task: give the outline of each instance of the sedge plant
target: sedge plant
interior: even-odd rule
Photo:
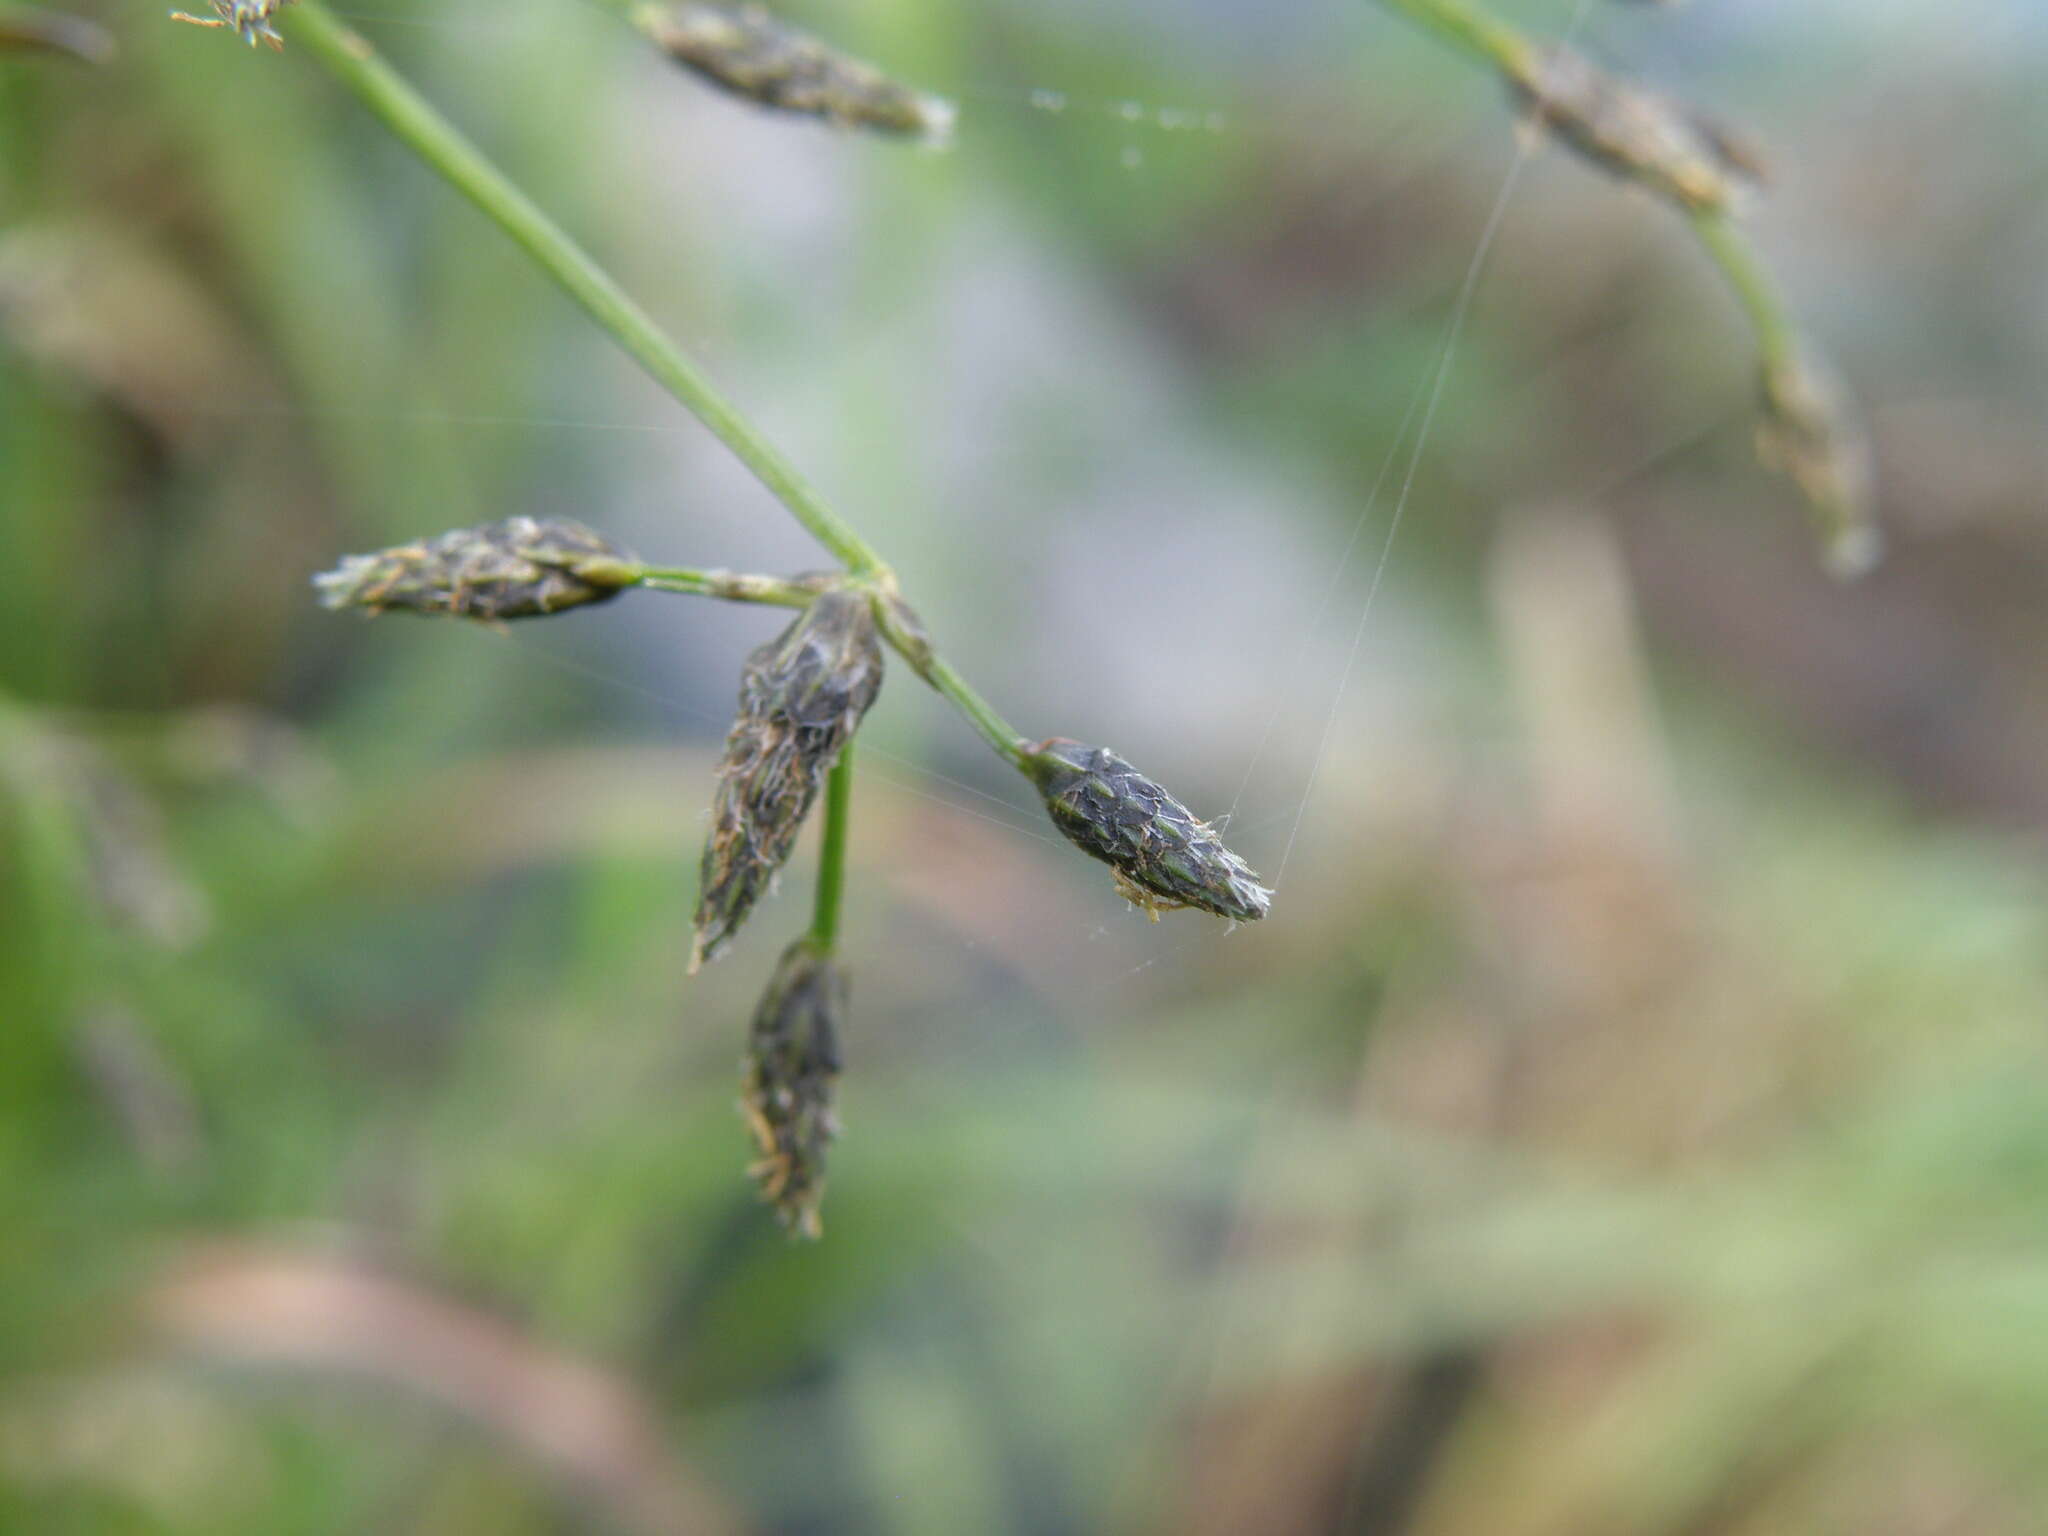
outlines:
[[[1190,907],[1233,921],[1263,918],[1272,893],[1202,820],[1113,752],[1055,736],[1034,742],[1011,726],[944,658],[886,562],[596,261],[320,0],[212,0],[213,16],[174,15],[181,21],[232,32],[251,45],[298,42],[424,163],[498,225],[562,291],[720,439],[839,563],[832,573],[779,577],[646,563],[598,532],[565,520],[515,517],[345,559],[315,582],[329,608],[462,618],[496,624],[540,618],[640,591],[689,594],[796,609],[788,629],[748,657],[714,795],[712,824],[702,860],[690,969],[723,955],[787,861],[802,827],[822,800],[823,850],[811,924],[778,961],[749,1030],[741,1102],[760,1155],[754,1169],[763,1193],[792,1233],[817,1236],[848,983],[838,952],[852,796],[852,740],[881,687],[886,647],[955,707],[997,755],[1033,784],[1062,834],[1111,869],[1119,889],[1149,914]],[[945,132],[952,109],[748,8],[686,4],[627,7],[625,14],[651,41],[701,78],[770,107],[880,131],[928,138]]]
[[[1205,821],[1111,750],[1056,736],[1034,741],[1016,730],[944,658],[884,559],[594,259],[403,79],[370,44],[317,0],[211,0],[213,16],[175,18],[277,48],[295,39],[426,165],[500,227],[560,289],[721,440],[838,563],[830,573],[785,577],[646,563],[599,533],[562,519],[513,518],[347,559],[316,582],[329,607],[513,622],[652,590],[793,608],[789,628],[748,657],[714,795],[711,830],[702,856],[690,970],[725,954],[789,858],[802,828],[822,801],[823,853],[811,924],[778,961],[749,1030],[742,1103],[760,1155],[755,1171],[765,1195],[792,1232],[816,1235],[848,989],[838,952],[854,737],[881,688],[887,649],[952,704],[995,753],[1030,782],[1062,835],[1110,868],[1118,889],[1149,915],[1189,907],[1235,922],[1264,918],[1273,893]],[[1761,441],[1812,503],[1830,566],[1845,573],[1868,564],[1876,548],[1848,417],[1804,352],[1775,288],[1733,222],[1739,184],[1754,172],[1754,158],[1733,134],[1604,73],[1566,49],[1546,50],[1459,0],[1385,0],[1392,7],[1498,71],[1529,123],[1680,210],[1744,303],[1761,351]],[[698,78],[769,108],[884,134],[931,140],[950,130],[952,109],[752,7],[690,0],[603,0],[653,45]]]

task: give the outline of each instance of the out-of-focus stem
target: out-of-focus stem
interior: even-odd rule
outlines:
[[[1580,108],[1579,131],[1563,135],[1595,163],[1626,177],[1674,207],[1685,219],[1704,252],[1730,288],[1752,329],[1760,358],[1764,415],[1760,425],[1760,452],[1797,485],[1819,524],[1829,566],[1845,575],[1861,573],[1876,557],[1876,531],[1870,520],[1868,473],[1858,434],[1816,385],[1804,364],[1797,325],[1773,277],[1729,211],[1725,190],[1701,191],[1689,176],[1657,173],[1657,163],[1639,163],[1609,141],[1614,130],[1607,124],[1588,125]],[[1415,22],[1452,47],[1497,69],[1517,99],[1531,104],[1532,121],[1541,125],[1554,102],[1546,93],[1554,85],[1543,64],[1570,56],[1546,54],[1528,37],[1459,0],[1379,0],[1387,8]]]
[[[15,51],[40,51],[66,55],[83,63],[98,65],[109,62],[116,51],[112,36],[105,29],[86,19],[41,11],[22,6],[0,5],[0,53]]]
[[[1790,361],[1796,353],[1796,331],[1768,271],[1725,209],[1691,206],[1674,200],[1711,260],[1734,291],[1752,325],[1763,362],[1769,367]],[[1427,30],[1447,44],[1499,70],[1510,85],[1532,91],[1532,65],[1539,55],[1537,45],[1518,30],[1458,0],[1380,0],[1381,4]]]
[[[1511,76],[1523,72],[1535,52],[1533,44],[1516,30],[1457,0],[1382,0],[1383,4],[1461,50],[1485,60]]]
[[[1766,367],[1790,360],[1796,349],[1794,326],[1777,286],[1725,208],[1694,207],[1673,201],[1747,313]],[[1382,4],[1461,52],[1491,64],[1511,83],[1530,88],[1530,64],[1536,57],[1536,44],[1510,26],[1459,0],[1379,0]]]
[[[1750,320],[1765,367],[1791,364],[1798,351],[1796,327],[1771,275],[1724,209],[1688,209],[1689,220],[1706,253],[1729,284]]]

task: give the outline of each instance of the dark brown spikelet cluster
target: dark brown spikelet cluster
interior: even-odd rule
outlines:
[[[1845,393],[1828,371],[1808,358],[1796,357],[1764,366],[1761,378],[1757,449],[1762,462],[1795,481],[1812,510],[1824,562],[1830,573],[1846,579],[1864,575],[1882,558],[1882,538],[1873,510],[1871,454],[1867,440],[1849,412]]]
[[[950,103],[891,81],[870,66],[840,54],[814,36],[779,21],[758,5],[731,6],[687,1],[647,11],[640,24],[656,44],[672,58],[718,86],[769,108],[823,118],[840,125],[942,141],[949,134],[955,113]]]
[[[1614,78],[1574,51],[1559,49],[1529,53],[1519,68],[1507,72],[1509,91],[1532,125],[1554,133],[1592,163],[1621,178],[1637,182],[1689,209],[1708,210],[1728,207],[1743,184],[1763,179],[1759,154],[1736,136],[1688,109]]]
[[[827,1148],[839,1129],[832,1109],[835,1084],[842,1067],[838,1032],[847,1010],[848,984],[844,970],[804,938],[785,950],[752,1021],[745,1058],[741,1107],[760,1154],[750,1170],[784,1226],[796,1235],[814,1239],[822,1235],[819,1211],[825,1187]]]
[[[638,579],[638,564],[631,555],[591,530],[568,520],[515,517],[488,526],[450,531],[430,539],[344,559],[336,568],[313,578],[323,604],[330,609],[360,608],[374,615],[393,610],[493,622],[543,616],[609,599]]]
[[[1209,825],[1195,818],[1184,805],[1113,752],[1063,738],[1051,738],[1027,749],[1024,769],[1041,791],[1052,821],[1071,842],[1113,868],[1119,890],[1155,918],[1161,910],[1192,907],[1231,919],[1250,921],[1265,917],[1272,893],[1243,860],[1226,848]]]
[[[743,668],[738,715],[728,735],[702,865],[691,970],[719,955],[788,858],[801,826],[829,772],[880,690],[884,663],[869,599],[863,593],[838,589],[817,597],[780,637],[754,651]]]

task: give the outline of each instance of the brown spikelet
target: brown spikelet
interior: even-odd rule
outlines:
[[[686,0],[648,11],[639,24],[667,55],[725,90],[774,109],[823,118],[840,125],[940,140],[949,134],[955,113],[951,103],[893,82],[868,65],[838,53],[816,37],[776,19],[758,4],[725,5]]]
[[[1874,515],[1870,447],[1847,404],[1847,395],[1830,371],[1812,358],[1796,355],[1764,366],[1761,378],[1757,449],[1760,460],[1795,482],[1808,504],[1828,571],[1847,580],[1867,573],[1881,559],[1883,540]]]
[[[1694,112],[1607,74],[1575,51],[1561,48],[1530,53],[1505,76],[1511,94],[1533,127],[1551,132],[1600,169],[1643,185],[1689,209],[1711,210],[1728,206],[1743,183],[1759,179],[1760,155],[1740,137]]]
[[[868,596],[843,589],[823,593],[775,640],[751,653],[743,669],[738,714],[727,738],[702,865],[691,970],[718,956],[787,860],[803,822],[835,761],[879,692],[884,663]]]
[[[1119,890],[1155,918],[1160,911],[1189,906],[1235,920],[1254,921],[1267,915],[1272,894],[1253,871],[1181,803],[1110,750],[1053,737],[1028,748],[1023,768],[1038,786],[1054,824],[1076,845],[1114,869]]]
[[[847,1009],[848,985],[844,971],[806,938],[786,949],[756,1010],[750,1030],[744,1068],[741,1107],[760,1154],[750,1170],[784,1226],[795,1235],[814,1239],[821,1235],[819,1208],[824,1193],[827,1148],[839,1130],[832,1106],[835,1082],[842,1068],[838,1034]]]
[[[637,562],[627,552],[589,529],[568,520],[515,517],[494,524],[452,531],[426,540],[344,559],[336,568],[313,578],[323,604],[331,609],[360,608],[373,615],[392,610],[461,617],[488,622],[543,616],[609,599],[638,578]]]

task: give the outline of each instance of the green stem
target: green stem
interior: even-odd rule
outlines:
[[[1382,0],[1383,4],[1461,50],[1476,55],[1512,76],[1519,77],[1526,69],[1534,52],[1533,45],[1517,31],[1456,0]]]
[[[1710,259],[1728,282],[1751,322],[1763,361],[1768,369],[1792,364],[1798,351],[1797,330],[1772,278],[1726,212],[1718,209],[1693,209],[1688,214],[1693,229]]]
[[[879,555],[825,503],[801,475],[715,387],[653,321],[585,251],[381,59],[369,42],[335,18],[319,0],[301,0],[283,16],[290,30],[386,127],[521,246],[577,303],[660,383],[729,447],[806,528],[852,572],[863,575],[885,569]]]
[[[648,589],[708,596],[729,601],[758,603],[802,609],[818,596],[822,585],[815,581],[792,580],[713,569],[639,566],[633,585]]]
[[[1006,761],[1023,772],[1025,766],[1024,739],[936,651],[920,619],[906,605],[890,580],[869,583],[876,620],[885,639],[929,685],[956,706],[990,745]]]
[[[967,682],[951,665],[936,655],[931,655],[919,671],[929,684],[964,714],[994,750],[1014,767],[1022,770],[1024,763],[1023,739]]]
[[[836,948],[845,886],[847,833],[850,815],[854,746],[849,740],[832,769],[827,782],[823,839],[813,918],[809,936],[812,948],[822,955],[830,956]]]

